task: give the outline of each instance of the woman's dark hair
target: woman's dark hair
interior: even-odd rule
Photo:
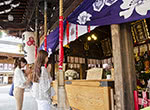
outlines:
[[[45,58],[49,55],[48,54],[46,51],[42,50],[41,49],[38,53],[37,58],[35,62],[34,69],[33,78],[33,82],[38,82],[39,79],[41,75],[41,66],[44,66],[45,62]]]
[[[18,66],[20,69],[21,67],[21,62],[25,63],[26,65],[27,63],[26,59],[22,57],[23,58],[16,58],[14,62],[14,69]]]

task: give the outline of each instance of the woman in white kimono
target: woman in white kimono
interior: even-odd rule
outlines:
[[[46,67],[45,69],[45,64],[47,64],[48,60],[48,53],[46,51],[42,50],[40,50],[37,57],[35,64],[33,76],[33,84],[32,88],[33,92],[33,96],[34,96],[37,102],[38,106],[38,110],[53,110],[51,103],[51,95],[52,97],[51,84],[52,80],[51,76],[49,76]]]

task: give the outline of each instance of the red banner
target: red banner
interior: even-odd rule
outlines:
[[[88,26],[88,31],[90,34],[90,26]]]
[[[67,39],[67,43],[69,43],[69,22],[67,20],[67,26],[66,31]]]
[[[134,102],[135,110],[139,110],[138,101],[138,92],[136,91],[134,91]]]
[[[141,97],[137,97],[139,96],[139,92],[138,91],[134,91],[134,102],[135,110],[139,110],[140,109],[139,106],[140,105],[144,107],[144,108],[150,106],[150,99],[148,99],[147,92],[143,91],[142,91],[141,95],[143,96]]]
[[[47,50],[47,35],[45,35],[44,42],[44,46],[46,52]],[[47,64],[45,64],[45,68],[47,68]]]
[[[76,24],[76,39],[78,39],[78,24]]]
[[[59,70],[62,70],[63,68],[63,60],[64,56],[63,43],[63,16],[60,16],[59,19]]]
[[[47,50],[47,35],[45,35],[44,40],[44,46],[46,52]]]

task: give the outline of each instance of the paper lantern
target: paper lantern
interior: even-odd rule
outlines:
[[[33,32],[29,32],[27,31],[22,34],[23,44],[23,48],[26,61],[27,59],[28,64],[30,64],[34,63],[35,59],[35,37]]]

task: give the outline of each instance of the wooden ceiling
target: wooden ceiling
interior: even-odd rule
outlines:
[[[5,2],[10,1],[10,4],[5,4],[2,6],[0,6],[0,11],[6,11],[10,9],[12,9],[8,12],[6,12],[2,14],[0,14],[0,23],[1,29],[6,30],[7,30],[8,34],[10,34],[14,36],[21,37],[21,32],[27,29],[30,23],[31,19],[33,15],[33,11],[35,8],[35,0],[1,0],[1,3],[7,3]],[[12,15],[14,19],[12,20],[14,21],[9,21],[8,18],[9,15]],[[19,6],[12,8],[12,5],[17,5],[15,4],[19,4]]]
[[[44,20],[44,0],[0,0],[0,25],[0,29],[7,30],[7,33],[14,36],[19,37],[21,37],[22,33],[23,32],[27,30],[30,31],[34,31],[35,29],[35,10],[37,5],[38,7],[38,26],[40,30],[43,30]],[[53,29],[57,27],[58,26],[59,10],[59,0],[47,0],[47,7],[48,5],[47,11],[47,15],[48,21],[47,26],[48,24],[48,29]],[[65,18],[84,0],[64,0],[64,18]],[[9,21],[8,18],[9,15],[12,15],[14,19],[13,21]],[[11,7],[15,5],[16,5],[19,4],[19,6],[15,7]],[[5,11],[2,14],[1,12]],[[1,2],[2,3],[4,4],[1,5]],[[10,10],[11,8],[11,12]]]
[[[28,2],[30,0],[20,0],[22,1],[18,0],[1,0],[0,4],[1,3],[5,3],[2,5],[0,5],[0,12],[5,11],[3,14],[0,14],[0,18],[1,24],[2,27],[7,28],[8,25],[3,26],[3,24],[8,22],[13,23],[18,23],[16,24],[21,23],[23,23],[21,22],[25,20],[25,15],[24,17],[25,13],[26,10],[25,9],[27,8]],[[8,21],[8,15],[12,15],[14,17],[14,21],[12,22]],[[11,6],[13,5],[11,4],[16,5],[18,4],[19,6],[12,8]],[[10,4],[4,4],[8,1],[10,1]]]

